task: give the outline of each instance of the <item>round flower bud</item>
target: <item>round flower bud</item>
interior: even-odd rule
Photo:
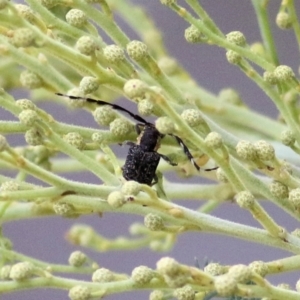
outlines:
[[[73,287],[69,290],[69,294],[68,295],[71,300],[86,300],[90,299],[91,293],[89,288],[85,286],[79,285]]]
[[[278,80],[274,72],[266,71],[263,73],[263,77],[264,81],[266,81],[268,83],[272,85],[276,85],[278,82]]]
[[[218,99],[223,102],[226,103],[235,105],[239,105],[242,104],[242,101],[240,96],[239,93],[235,90],[231,88],[224,88],[219,92]]]
[[[0,152],[4,151],[8,148],[8,144],[6,138],[2,135],[0,135]]]
[[[118,208],[122,206],[125,202],[125,198],[123,194],[124,193],[122,193],[118,191],[113,191],[115,192],[110,193],[107,199],[108,204],[114,208]]]
[[[280,283],[282,284],[278,284],[277,287],[283,289],[287,290],[291,290],[291,286],[289,284],[285,283]]]
[[[152,231],[159,231],[163,229],[164,228],[164,224],[163,219],[159,216],[155,214],[151,213],[148,213],[144,218],[144,223],[145,227]]]
[[[34,270],[34,266],[29,262],[22,262],[15,264],[11,267],[10,274],[10,278],[15,281],[21,281],[30,278],[32,275]]]
[[[113,272],[108,269],[104,268],[99,268],[93,273],[92,277],[92,281],[95,282],[111,282],[115,280],[115,276]]]
[[[97,48],[97,44],[96,43],[91,37],[87,36],[81,36],[77,41],[75,47],[81,54],[89,56],[94,54]]]
[[[40,0],[41,4],[44,6],[49,9],[54,7],[60,4],[62,2],[59,0]]]
[[[10,273],[12,266],[10,265],[5,265],[1,267],[0,270],[0,279],[3,280],[9,280],[10,278]]]
[[[295,188],[297,189],[292,189],[289,193],[289,198],[288,198],[290,202],[294,205],[296,209],[300,208],[300,188]]]
[[[145,116],[148,116],[152,114],[154,107],[153,103],[147,99],[145,99],[141,100],[138,104],[138,111],[141,115]]]
[[[273,160],[275,157],[275,152],[274,147],[265,141],[263,140],[261,140],[254,143],[254,146],[256,150],[257,155],[260,160]]]
[[[178,70],[178,64],[176,60],[170,57],[166,56],[162,57],[158,60],[158,65],[161,70],[166,74],[168,75],[172,75],[176,73]]]
[[[130,98],[144,97],[144,96],[147,86],[144,82],[138,79],[129,79],[125,84],[123,88],[125,94]]]
[[[283,12],[279,12],[276,17],[276,22],[277,26],[281,29],[290,29],[292,26],[292,19],[288,13],[281,11]]]
[[[177,288],[174,292],[174,296],[179,300],[194,300],[195,298],[195,291],[191,286],[187,285],[181,288]]]
[[[185,109],[181,114],[182,119],[186,121],[190,127],[195,127],[199,125],[204,123],[205,122],[199,110],[195,109]]]
[[[268,273],[268,268],[267,264],[266,264],[262,261],[255,261],[249,264],[249,268],[254,272],[261,276],[261,277],[265,277]]]
[[[163,134],[167,134],[174,133],[175,129],[175,127],[174,123],[170,118],[165,116],[166,117],[161,117],[156,120],[155,122],[155,126],[159,132]]]
[[[19,115],[19,119],[22,124],[27,126],[30,127],[34,126],[35,122],[39,120],[39,118],[36,112],[36,111],[29,109],[24,109]]]
[[[148,55],[148,49],[147,45],[139,41],[135,40],[129,42],[126,47],[126,50],[130,58],[131,58],[136,61],[139,61],[147,57]]]
[[[85,143],[83,138],[79,133],[75,132],[70,132],[63,136],[63,138],[66,142],[79,150],[80,150],[84,149]]]
[[[79,87],[83,94],[87,94],[95,92],[99,87],[99,80],[93,77],[87,76],[85,78],[84,76],[80,82]]]
[[[80,99],[72,99],[68,97],[64,97],[64,101],[66,101],[68,105],[74,108],[81,108],[86,104],[86,100]],[[70,89],[66,94],[71,96],[82,97],[84,96],[82,92],[79,88],[72,88],[74,89]]]
[[[171,288],[177,288],[182,287],[187,284],[187,283],[190,278],[188,274],[187,273],[183,273],[175,276],[169,276],[165,275],[164,278],[165,281],[167,285]]]
[[[159,273],[164,274],[170,276],[174,276],[180,273],[181,268],[179,263],[174,259],[169,257],[163,257],[157,262],[156,266]]]
[[[261,42],[255,42],[250,45],[250,51],[259,56],[264,57],[266,54],[264,46]]]
[[[13,35],[11,39],[11,43],[16,47],[26,47],[33,46],[35,41],[35,36],[32,30],[28,28],[19,28],[15,30],[14,29]]]
[[[217,292],[220,296],[229,296],[233,295],[237,288],[237,279],[232,276],[226,274],[217,277],[214,282],[215,288]]]
[[[273,181],[269,186],[270,191],[272,194],[274,196],[280,199],[283,199],[288,198],[289,195],[289,191],[288,187],[284,184],[278,181]]]
[[[216,172],[216,176],[218,181],[222,183],[228,183],[228,179],[222,168],[218,168]]]
[[[224,274],[226,270],[224,266],[223,266],[218,263],[210,263],[204,267],[204,272],[205,272],[213,276],[216,276]]]
[[[124,195],[134,195],[134,196],[138,194],[141,190],[141,186],[138,182],[134,181],[131,180],[124,183],[121,190]]]
[[[78,27],[83,27],[87,22],[87,18],[85,14],[82,10],[76,9],[70,9],[66,15],[66,19],[67,23],[73,26]]]
[[[95,109],[93,113],[94,118],[96,122],[100,125],[107,126],[113,121],[115,120],[117,115],[116,114],[112,107],[106,105],[104,106],[100,106]]]
[[[172,4],[176,4],[176,0],[160,0],[161,4],[168,6],[171,6]]]
[[[133,128],[133,127],[128,121],[123,119],[118,118],[111,122],[110,125],[110,132],[115,136],[121,138],[127,137],[130,132],[132,132]]]
[[[4,9],[6,6],[8,2],[7,0],[0,0],[0,10]]]
[[[253,160],[257,158],[256,148],[255,148],[253,144],[247,141],[243,140],[239,141],[236,147],[236,151],[238,156],[243,159],[248,160]]]
[[[164,294],[161,290],[155,290],[151,292],[149,296],[149,300],[163,300],[165,299]]]
[[[43,82],[42,83],[42,79],[35,73],[29,70],[24,70],[26,71],[21,72],[20,77],[20,81],[22,86],[27,88],[30,89],[36,89],[41,87]]]
[[[96,143],[101,144],[106,140],[106,135],[104,133],[100,132],[96,132],[92,134],[92,141]]]
[[[296,228],[295,230],[291,232],[291,235],[293,235],[299,238],[300,238],[300,228]]]
[[[87,261],[87,257],[83,252],[79,251],[75,251],[70,254],[68,261],[70,265],[75,267],[79,267],[83,266],[86,262]]]
[[[31,100],[25,99],[20,99],[15,102],[17,106],[23,109],[24,110],[28,109],[32,110],[36,110],[37,107],[36,106]]]
[[[16,191],[20,189],[20,187],[19,183],[16,182],[12,180],[10,180],[3,182],[1,185],[0,190],[1,192],[8,191]]]
[[[18,13],[19,16],[30,22],[32,22],[34,19],[34,13],[32,9],[28,6],[23,4],[15,4],[15,8],[17,9]]]
[[[243,192],[239,192],[236,196],[236,201],[239,206],[243,208],[250,208],[254,205],[255,199],[253,195],[248,191],[241,191]]]
[[[58,202],[54,204],[53,205],[53,209],[56,214],[65,217],[71,216],[73,215],[75,211],[73,206],[71,204],[62,202]]]
[[[213,149],[217,149],[221,147],[223,145],[223,141],[221,135],[219,133],[215,132],[210,132],[206,137],[204,141],[206,145],[207,146]]]
[[[26,143],[32,146],[42,145],[43,141],[42,137],[39,132],[36,128],[32,128],[28,130],[27,130],[25,134],[25,139]]]
[[[242,58],[238,53],[232,50],[227,50],[226,55],[227,61],[231,64],[239,64]]]
[[[203,34],[196,26],[192,25],[185,30],[184,36],[187,42],[190,43],[199,43],[203,42],[208,39],[203,35]]]
[[[110,63],[115,64],[113,63],[118,63],[124,60],[125,60],[125,54],[123,48],[117,45],[110,45],[103,48],[103,54],[106,60]]]
[[[287,146],[293,146],[295,142],[295,137],[292,131],[290,130],[285,130],[281,132],[280,138],[283,144]]]
[[[155,274],[154,271],[146,266],[141,266],[134,268],[131,275],[131,278],[135,283],[139,285],[143,285],[147,284],[151,281]]]
[[[239,31],[232,31],[226,35],[226,40],[230,43],[235,44],[239,46],[244,47],[246,44],[246,39],[243,33]]]
[[[279,82],[284,83],[288,81],[293,80],[295,77],[295,75],[291,67],[285,65],[281,65],[275,68],[277,69],[274,70],[274,74],[278,81]]]
[[[232,276],[234,278],[240,283],[248,282],[251,279],[252,273],[251,269],[247,266],[242,264],[231,266],[228,272],[228,275]]]

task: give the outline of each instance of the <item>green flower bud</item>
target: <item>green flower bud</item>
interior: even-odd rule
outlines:
[[[59,0],[40,0],[41,4],[47,8],[50,9],[60,4],[62,2]]]
[[[277,26],[281,29],[290,29],[292,26],[292,19],[288,13],[281,11],[283,12],[279,12],[276,17],[276,22]]]
[[[223,141],[221,135],[219,133],[215,132],[210,132],[206,137],[204,141],[206,145],[207,146],[213,149],[218,149],[223,145]]]
[[[125,54],[123,48],[117,45],[108,45],[110,46],[106,46],[103,50],[103,54],[105,58],[108,62],[113,64],[121,62],[125,60]]]
[[[130,58],[136,61],[139,61],[147,57],[148,55],[148,49],[147,45],[139,41],[134,40],[130,42],[129,42],[126,47],[127,52]]]
[[[226,175],[222,169],[223,168],[218,168],[216,172],[216,176],[219,182],[224,183],[228,183],[228,177],[227,179]]]
[[[223,275],[216,277],[214,282],[215,288],[217,292],[219,295],[224,297],[226,296],[230,296],[234,294],[237,288],[238,281],[234,277],[227,274],[224,275]]]
[[[166,56],[159,58],[158,64],[159,68],[166,74],[170,76],[171,75],[175,74],[178,70],[178,64],[176,60],[170,57]]]
[[[261,42],[256,42],[250,45],[250,51],[259,56],[264,57],[266,56],[266,52],[264,46]]]
[[[107,126],[116,119],[116,115],[117,116],[114,110],[109,106],[99,106],[94,110],[93,115],[96,122],[100,125]]]
[[[114,208],[118,208],[125,204],[125,199],[124,194],[118,191],[113,191],[115,192],[110,193],[107,199],[108,204]]]
[[[99,268],[93,273],[92,277],[92,281],[95,282],[111,282],[115,280],[115,276],[113,272],[105,268]]]
[[[138,285],[143,285],[147,284],[153,279],[155,274],[154,271],[146,266],[141,266],[134,268],[131,275],[131,279]]]
[[[147,99],[145,99],[141,100],[138,104],[138,111],[141,115],[146,116],[147,116],[151,115],[154,109],[154,106],[152,102]]]
[[[53,205],[53,209],[56,214],[64,217],[68,217],[74,215],[75,211],[74,207],[71,204],[63,202],[58,202],[54,204]]]
[[[17,263],[12,266],[10,272],[10,278],[15,281],[21,281],[30,278],[32,275],[34,270],[34,266],[29,262],[19,262],[21,263]]]
[[[227,61],[231,64],[239,64],[241,61],[242,57],[236,52],[232,50],[227,50],[226,55]]]
[[[201,124],[205,123],[205,122],[199,110],[195,109],[185,109],[181,114],[182,119],[186,121],[190,127],[195,127]]]
[[[278,82],[285,83],[289,81],[294,80],[295,76],[295,75],[292,69],[288,66],[284,65],[281,65],[275,68],[277,69],[274,70],[274,74],[278,81]]]
[[[0,152],[7,150],[8,146],[9,146],[6,139],[3,135],[0,135]]]
[[[299,209],[300,207],[300,188],[298,188],[291,190],[289,193],[289,201],[294,205],[296,209]]]
[[[102,144],[107,138],[105,134],[101,132],[96,132],[92,134],[92,141],[98,144]]]
[[[253,195],[248,191],[241,191],[243,192],[239,192],[236,196],[236,201],[239,206],[246,209],[250,208],[254,205],[255,199]]]
[[[294,145],[296,140],[295,137],[295,136],[291,130],[285,130],[281,132],[280,138],[283,144],[287,146],[292,146]]]
[[[11,43],[16,47],[26,47],[33,46],[35,41],[35,36],[32,30],[28,28],[19,28],[15,30],[14,29],[13,35],[11,39]]]
[[[75,27],[80,27],[78,28],[85,26],[87,23],[87,18],[85,14],[82,10],[76,9],[70,9],[66,15],[66,19],[67,23]]]
[[[16,4],[14,5],[18,12],[18,15],[23,18],[29,22],[32,22],[34,19],[34,13],[32,9],[28,6],[23,4]]]
[[[239,141],[236,147],[236,151],[238,156],[243,159],[248,160],[253,160],[257,158],[256,148],[255,148],[253,144],[247,141],[242,140],[240,141]]]
[[[284,184],[278,181],[273,181],[269,186],[270,192],[276,197],[280,199],[283,199],[288,198],[289,194],[289,190],[287,186]]]
[[[167,285],[171,288],[178,288],[183,286],[187,284],[190,278],[190,276],[186,273],[181,273],[183,274],[179,274],[173,277],[168,276],[164,276],[165,281]]]
[[[175,131],[175,126],[174,122],[168,117],[167,116],[163,117],[159,117],[155,122],[155,126],[159,132],[163,134],[167,134],[174,133]]]
[[[12,266],[10,265],[5,265],[1,267],[0,270],[0,279],[3,280],[9,280],[10,278],[10,273]]]
[[[123,138],[127,136],[133,130],[133,126],[126,120],[118,118],[111,122],[110,125],[110,132],[115,136],[119,138]]]
[[[181,288],[177,288],[174,292],[174,296],[179,300],[194,300],[196,292],[191,286],[187,285]]]
[[[292,289],[290,285],[286,283],[281,283],[277,285],[277,287],[283,289],[287,290],[291,290]]]
[[[124,183],[121,190],[123,194],[128,196],[132,195],[134,196],[138,194],[141,190],[141,186],[138,182],[134,181],[131,180]]]
[[[19,115],[19,119],[21,123],[29,127],[30,127],[34,126],[35,122],[39,120],[39,118],[36,112],[36,111],[29,109],[24,109]]]
[[[85,77],[84,76],[80,82],[79,87],[83,94],[89,94],[95,92],[96,92],[99,87],[99,80],[96,78],[88,76]]]
[[[243,33],[239,31],[232,31],[226,35],[226,40],[231,43],[239,46],[244,47],[246,44],[246,39]]]
[[[97,45],[95,41],[91,37],[87,36],[81,36],[77,41],[75,47],[81,54],[89,56],[94,54],[97,49]]]
[[[32,129],[27,130],[25,134],[25,139],[26,143],[32,146],[42,145],[41,144],[43,143],[43,139],[39,131],[35,128],[30,128]]]
[[[0,190],[1,192],[10,191],[18,191],[20,188],[19,182],[18,184],[17,182],[12,180],[9,180],[4,182],[1,185]]]
[[[75,267],[79,267],[83,266],[86,262],[87,261],[87,257],[83,252],[79,251],[75,251],[70,254],[68,261],[70,265]]]
[[[204,42],[208,39],[203,34],[196,26],[192,25],[185,30],[184,36],[187,42],[190,43],[199,43]]]
[[[86,100],[80,99],[72,99],[68,97],[66,97],[65,96],[64,101],[66,101],[70,107],[75,108],[81,108],[86,104]],[[67,95],[79,97],[83,97],[84,96],[82,92],[79,88],[72,88],[74,89],[70,89],[67,93]]]
[[[15,102],[18,107],[22,108],[22,110],[26,110],[27,109],[32,110],[36,110],[37,108],[35,104],[30,100],[26,99],[20,99]]]
[[[267,264],[262,261],[255,261],[249,264],[249,268],[254,272],[261,276],[261,277],[265,277],[268,273],[269,271]]]
[[[278,83],[278,79],[274,72],[266,71],[263,73],[263,77],[264,81],[265,81],[270,84],[272,85],[276,85]]]
[[[218,263],[210,263],[204,267],[204,272],[209,274],[213,276],[218,276],[224,274],[226,270],[226,268]]]
[[[240,97],[239,93],[235,90],[231,88],[224,88],[219,92],[218,99],[223,102],[226,103],[236,105],[241,105],[242,103],[241,97]]]
[[[89,288],[85,286],[79,285],[73,287],[69,290],[69,294],[68,295],[71,300],[86,300],[90,299],[91,293]]]
[[[141,97],[141,98],[144,97],[147,87],[147,85],[142,81],[138,79],[131,79],[126,82],[123,88],[124,92],[128,97],[132,99],[134,98]]]
[[[177,275],[181,271],[181,267],[179,263],[174,259],[169,257],[163,257],[157,262],[156,266],[159,273],[164,275],[173,276]]]
[[[251,279],[252,273],[251,269],[247,266],[242,264],[231,266],[228,272],[228,275],[232,276],[234,278],[240,283],[245,283],[249,281]]]
[[[151,292],[149,296],[149,300],[163,300],[165,299],[164,294],[161,290],[155,290]]]
[[[146,215],[144,219],[144,223],[145,227],[152,231],[159,231],[164,229],[164,224],[163,219],[159,216],[155,214],[151,213],[150,213]]]
[[[41,87],[43,83],[42,79],[35,73],[29,70],[24,70],[26,71],[21,72],[20,77],[20,81],[22,86],[27,88],[30,89],[36,89]]]
[[[70,132],[70,133],[65,134],[63,138],[66,142],[79,150],[80,150],[84,149],[85,143],[83,138],[79,133],[75,132]]]
[[[275,157],[275,151],[274,147],[265,141],[263,140],[261,140],[254,143],[254,146],[256,150],[257,155],[260,160],[273,160]]]

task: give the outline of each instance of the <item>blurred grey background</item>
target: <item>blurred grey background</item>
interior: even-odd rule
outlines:
[[[184,31],[188,25],[173,12],[166,7],[161,5],[159,1],[137,1],[133,1],[145,7],[163,34],[166,45],[172,55],[189,71],[199,84],[214,93],[218,93],[221,88],[231,87],[237,90],[245,102],[253,109],[273,117],[277,117],[277,111],[273,104],[257,86],[243,75],[235,66],[229,65],[225,57],[225,50],[218,48],[200,44],[194,45],[188,44],[184,38]],[[194,265],[196,256],[200,263],[206,258],[222,264],[250,263],[254,260],[270,261],[292,255],[263,245],[258,245],[230,237],[201,233],[190,233],[180,236],[173,250],[169,253],[154,253],[147,249],[143,249],[139,251],[100,253],[83,250],[101,266],[119,272],[131,273],[132,269],[139,265],[147,265],[154,268],[157,260],[163,256],[171,256],[183,263]],[[64,234],[73,223],[87,223],[91,225],[102,234],[110,238],[120,235],[127,235],[127,228],[134,221],[142,222],[144,218],[131,215],[112,214],[105,214],[101,219],[97,216],[88,216],[77,219],[47,218],[9,223],[4,225],[4,234],[13,240],[15,250],[36,258],[53,263],[67,264],[68,257],[71,252],[80,248],[68,244],[64,239]],[[204,0],[200,2],[224,33],[236,30],[243,32],[249,44],[260,39],[259,31],[251,1],[227,0]],[[270,18],[281,64],[289,65],[298,74],[299,55],[293,31],[282,31],[275,26],[275,19],[281,0],[270,1],[269,8]],[[10,300],[45,299],[67,299],[67,291],[46,289],[31,291],[23,291],[16,293],[3,295],[1,299]],[[247,212],[241,210],[235,204],[227,203],[212,213],[216,216],[228,220],[260,227]],[[91,116],[80,110],[70,112],[66,110],[49,107],[50,111],[57,120],[82,125],[97,126]],[[263,203],[265,207],[278,223],[289,231],[293,230],[299,225],[284,212],[269,204]],[[294,285],[300,276],[297,272],[267,277],[274,285],[283,282]],[[148,292],[135,292],[107,297],[107,299],[148,299]],[[94,177],[87,173],[74,175],[72,179],[93,182]],[[197,208],[200,204],[190,201],[182,203],[190,208]],[[130,37],[136,38],[135,34],[129,31]],[[23,144],[23,137],[19,136],[19,143]],[[43,105],[44,110],[49,108]],[[9,119],[9,114],[4,117]],[[184,0],[178,3],[183,4]]]

